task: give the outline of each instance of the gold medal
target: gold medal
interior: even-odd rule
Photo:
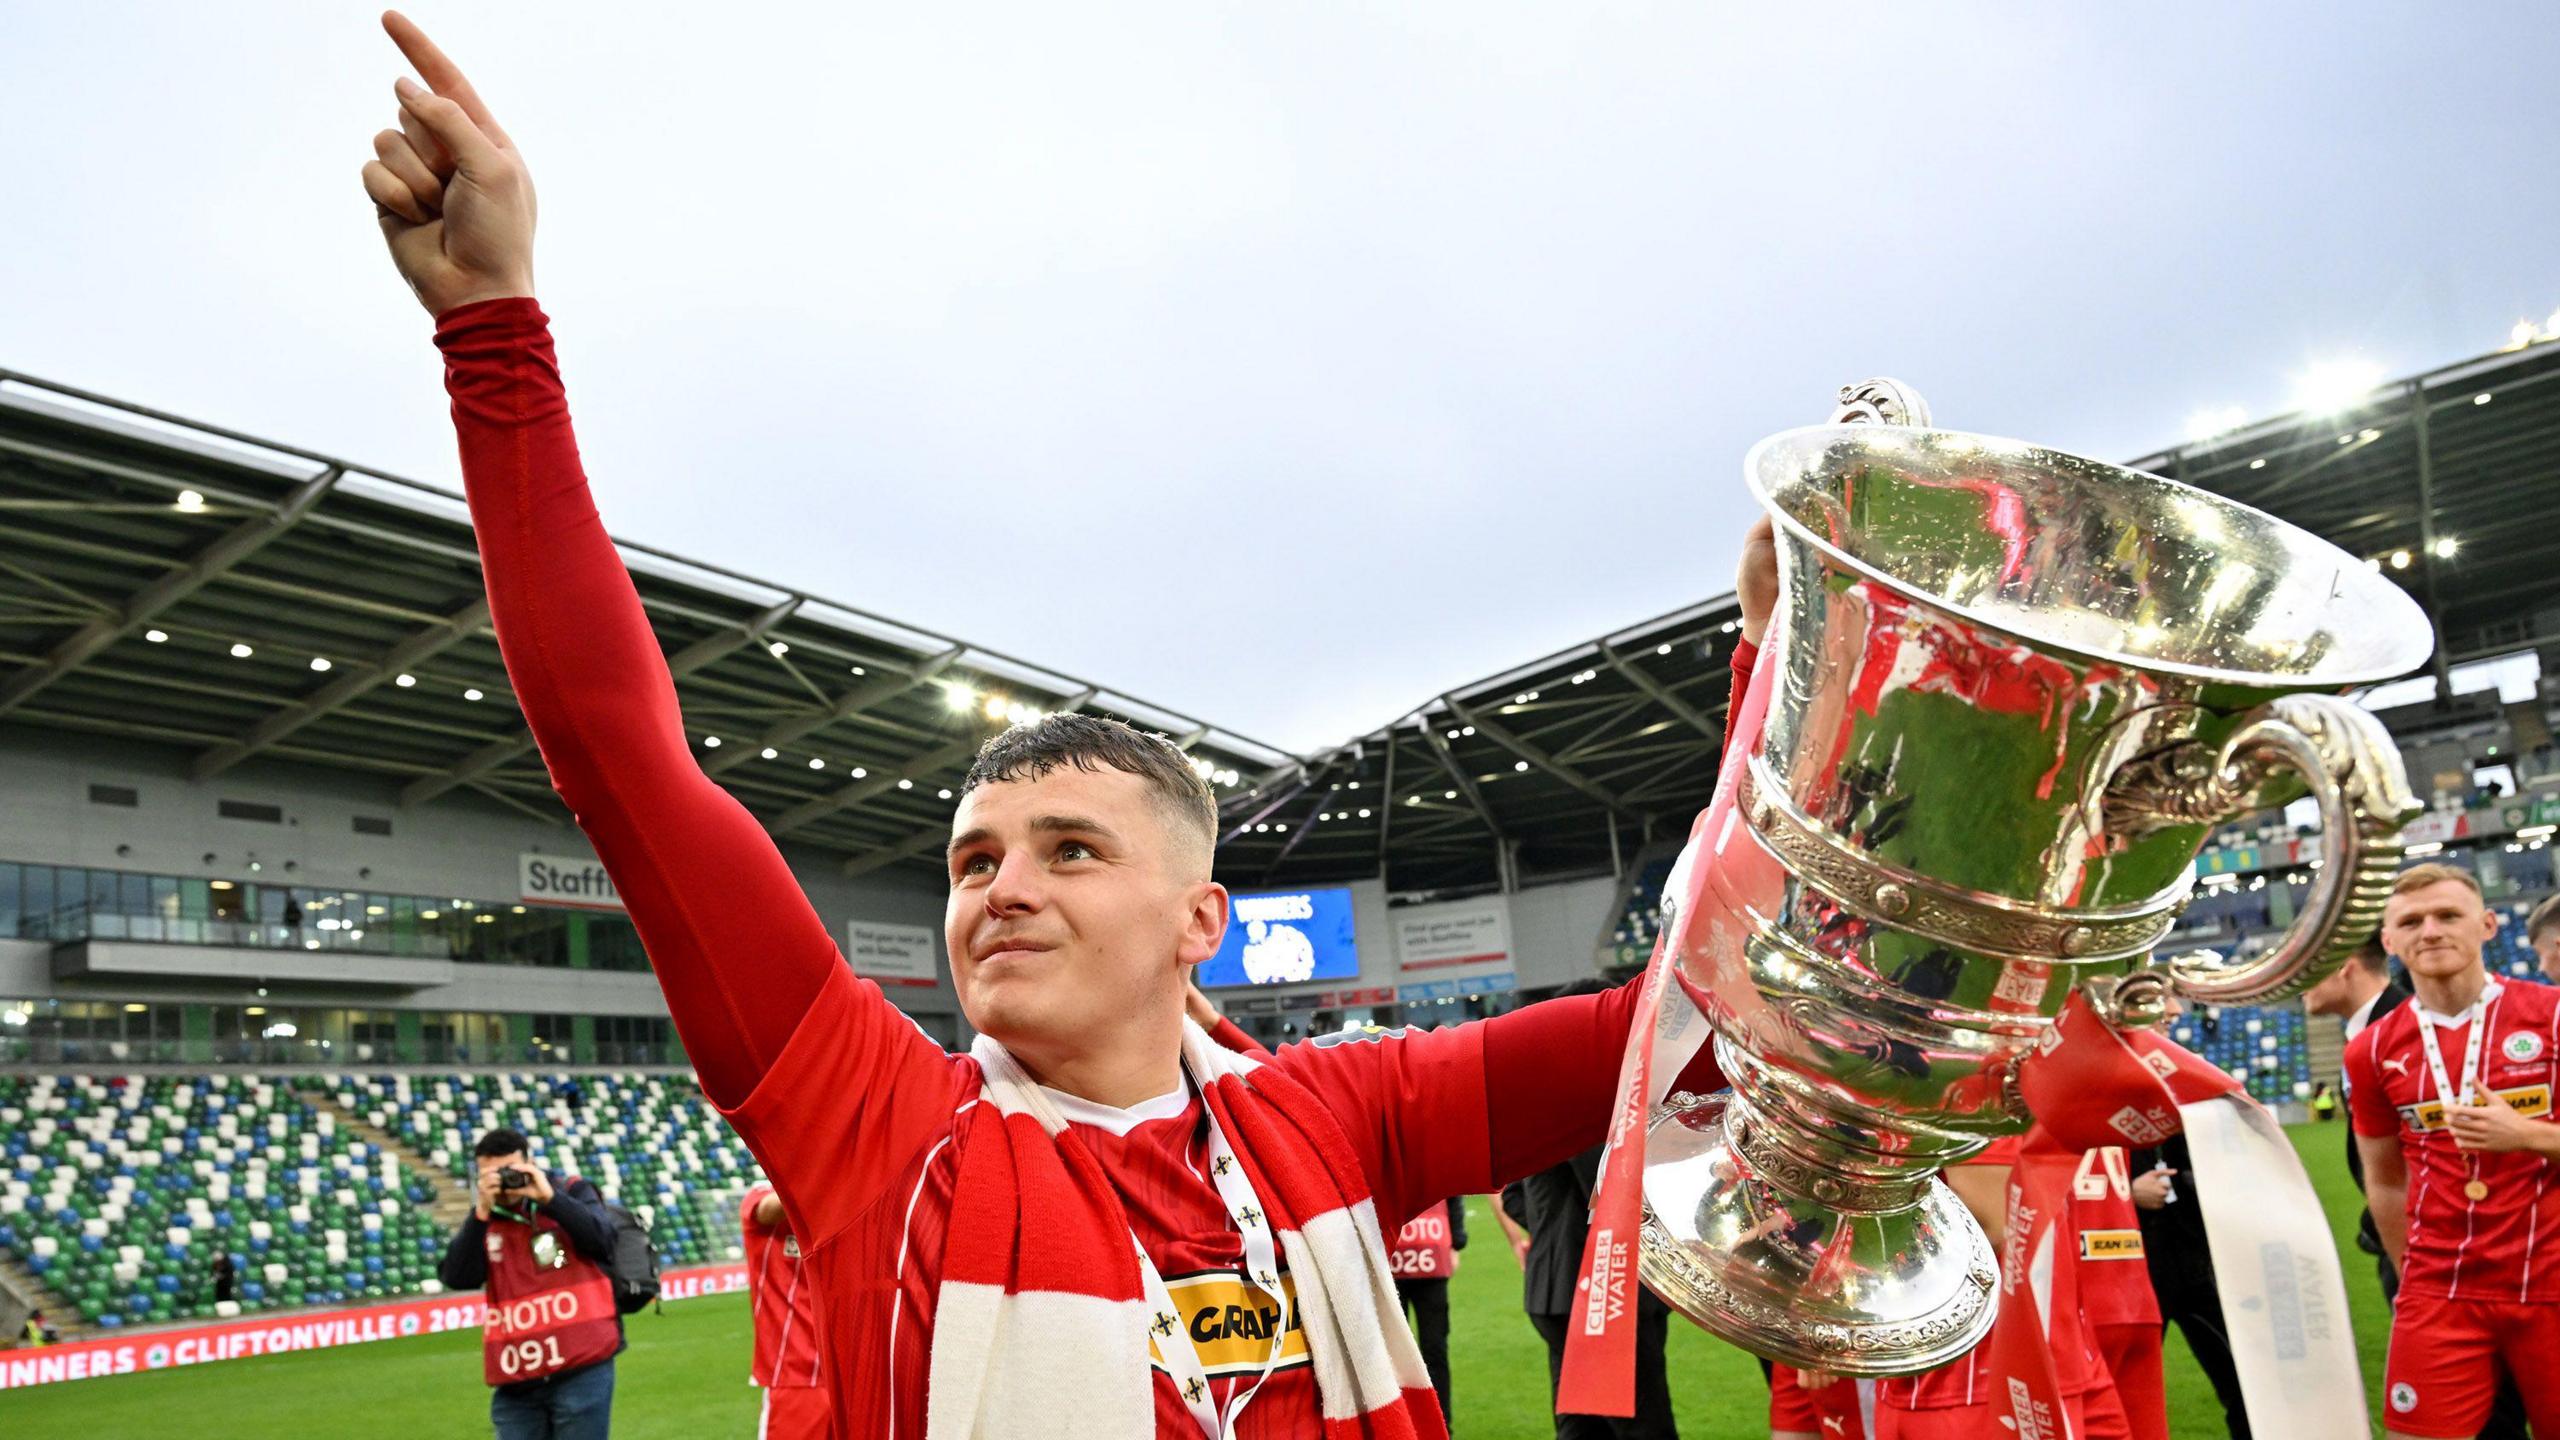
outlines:
[[[2467,1182],[2464,1188],[2464,1194],[2470,1201],[2477,1202],[2486,1199],[2490,1192],[2490,1187],[2486,1182],[2475,1177]]]

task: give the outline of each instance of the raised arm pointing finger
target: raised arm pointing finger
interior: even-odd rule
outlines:
[[[431,316],[475,301],[533,294],[532,250],[536,208],[532,183],[521,157],[459,68],[404,17],[390,11],[382,23],[428,83],[402,78],[394,86],[402,116],[402,132],[376,136],[377,157],[364,165],[363,183],[374,202],[396,267]]]
[[[512,149],[513,144],[470,82],[444,52],[412,22],[397,11],[386,11],[381,19],[385,29],[431,91],[459,104],[480,131],[501,148]]]

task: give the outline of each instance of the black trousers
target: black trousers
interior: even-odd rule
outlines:
[[[2251,1440],[2251,1430],[2234,1363],[2217,1286],[2209,1267],[2183,1266],[2155,1266],[2151,1273],[2165,1328],[2172,1324],[2181,1333],[2212,1386],[2224,1412],[2228,1433],[2235,1440]]]
[[[1396,1279],[1395,1286],[1414,1330],[1424,1363],[1435,1390],[1445,1419],[1454,1432],[1454,1417],[1448,1359],[1449,1312],[1447,1279]]]
[[[1639,1309],[1636,1352],[1635,1417],[1627,1419],[1562,1414],[1555,1416],[1555,1440],[1678,1440],[1665,1367],[1669,1310],[1646,1295]],[[1528,1318],[1546,1342],[1550,1357],[1550,1405],[1552,1410],[1568,1332],[1568,1316],[1531,1314]]]

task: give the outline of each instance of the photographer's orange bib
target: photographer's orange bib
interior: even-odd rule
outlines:
[[[499,1217],[488,1224],[486,1238],[488,1271],[484,1325],[484,1380],[491,1386],[518,1384],[611,1359],[619,1350],[621,1334],[611,1280],[600,1266],[577,1252],[565,1230],[548,1215],[537,1211],[530,1225]]]

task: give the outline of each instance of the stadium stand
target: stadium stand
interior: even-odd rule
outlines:
[[[300,1089],[315,1078],[216,1074],[196,1077],[0,1076],[0,1150],[8,1171],[0,1186],[0,1250],[20,1258],[29,1272],[100,1328],[234,1314],[244,1310],[351,1301],[413,1291],[430,1281],[447,1232],[425,1209],[437,1188],[380,1145],[357,1137]],[[216,1304],[211,1275],[215,1255],[230,1254],[237,1273],[236,1299]]]
[[[507,1123],[648,1222],[669,1265],[729,1258],[749,1155],[669,1063],[681,1060],[627,920],[525,893],[518,869],[557,847],[567,819],[504,684],[464,520],[449,494],[357,466],[11,375],[0,376],[0,496],[19,506],[0,594],[23,614],[6,685],[0,877],[0,1068],[0,1291],[35,1287],[66,1334],[206,1318],[213,1255],[233,1257],[238,1310],[257,1313],[430,1291],[478,1130]],[[626,548],[710,772],[786,841],[831,929],[886,919],[920,886],[937,910],[952,788],[991,729],[1032,709],[1117,714],[1181,738],[1220,800],[1219,877],[1244,887],[1376,882],[1389,905],[1616,877],[1618,898],[1562,939],[1612,968],[1649,955],[1679,837],[1714,782],[1739,621],[1734,599],[1716,595],[1449,689],[1377,729],[1303,756],[1014,656],[636,545]],[[2351,415],[2279,417],[2134,462],[2283,513],[2410,584],[2440,628],[2440,664],[2364,697],[2401,740],[2415,790],[2435,803],[2411,831],[2426,854],[2471,866],[2510,918],[2551,888],[2560,810],[2560,597],[2539,512],[2513,504],[2513,466],[2560,441],[2560,345],[2535,345],[2396,381]],[[2316,851],[2299,825],[2272,814],[2224,827],[2198,865],[2204,884],[2177,937],[2194,948],[2260,947],[2291,918]],[[2332,1076],[2336,1027],[2285,1005],[2192,1013],[2172,1033],[2282,1105]],[[912,993],[920,1023],[951,1044],[957,1004],[936,985]],[[1378,1019],[1447,1020],[1459,1000],[1377,1001]],[[2489,962],[2520,979],[2532,966],[2512,925]],[[1335,1016],[1322,1009],[1267,1016],[1284,1034]]]
[[[666,1266],[739,1258],[736,1198],[762,1171],[683,1074],[246,1074],[193,1076],[0,1075],[0,1253],[53,1295],[46,1312],[66,1334],[438,1292],[437,1262],[466,1208],[472,1145],[481,1131],[504,1124],[527,1132],[542,1163],[591,1180],[649,1227]],[[211,1272],[215,1255],[230,1254],[238,1280],[234,1300],[216,1303]]]
[[[709,1107],[688,1075],[586,1074],[547,1077],[531,1073],[406,1075],[367,1074],[330,1076],[339,1104],[413,1145],[435,1167],[467,1186],[473,1166],[472,1147],[480,1133],[501,1126],[517,1129],[533,1141],[535,1158],[554,1169],[588,1178],[648,1226],[665,1264],[678,1265],[738,1257],[739,1233],[734,1197],[763,1176],[744,1144]]]

